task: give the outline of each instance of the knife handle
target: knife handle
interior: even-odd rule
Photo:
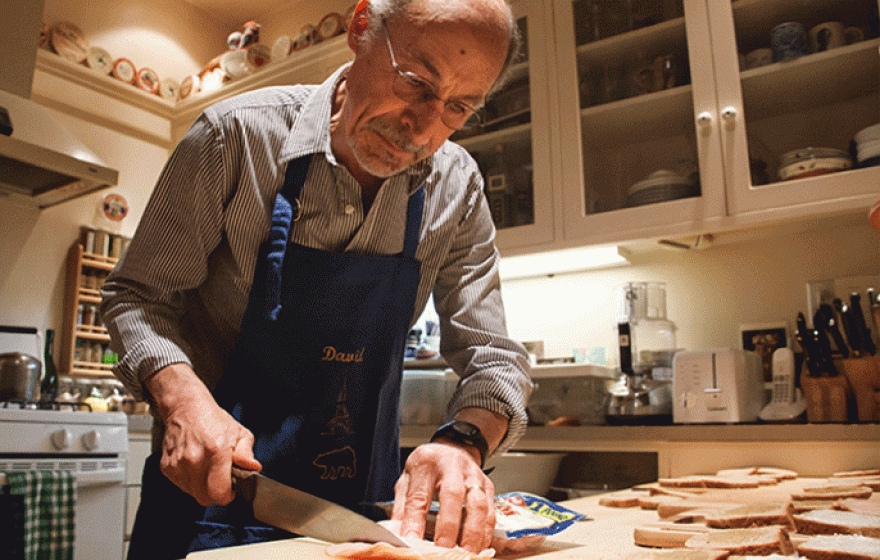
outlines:
[[[253,502],[256,494],[257,477],[258,473],[233,466],[232,469],[232,477],[233,487],[236,493],[249,502]]]

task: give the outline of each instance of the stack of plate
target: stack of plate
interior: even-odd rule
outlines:
[[[629,188],[627,200],[628,206],[633,207],[699,195],[698,187],[689,179],[671,171],[661,169],[650,174],[645,180],[635,183]]]
[[[880,124],[876,124],[859,131],[854,137],[857,162],[855,166],[860,168],[880,165]]]
[[[833,148],[818,148],[808,147],[784,153],[780,158],[780,163],[778,173],[781,180],[790,180],[826,174],[851,168],[852,160],[846,152]]]

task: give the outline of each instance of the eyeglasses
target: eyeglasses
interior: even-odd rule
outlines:
[[[448,127],[455,130],[474,127],[482,123],[482,117],[479,110],[463,102],[454,100],[446,101],[439,98],[433,85],[425,79],[414,73],[401,70],[396,61],[390,41],[387,25],[384,18],[381,19],[391,60],[391,65],[397,74],[392,83],[392,90],[398,98],[412,104],[423,104],[438,100],[443,101],[443,108],[440,114],[441,121]]]

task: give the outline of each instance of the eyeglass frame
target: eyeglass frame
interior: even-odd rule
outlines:
[[[391,65],[397,74],[394,78],[392,84],[392,92],[401,100],[413,104],[423,104],[435,100],[443,101],[443,108],[440,113],[440,119],[444,125],[454,130],[460,130],[477,126],[483,123],[483,116],[481,110],[461,101],[453,100],[443,100],[436,93],[436,89],[431,82],[415,73],[402,70],[397,63],[390,40],[390,35],[385,18],[381,17],[381,22],[385,37],[385,41],[389,52]],[[416,82],[425,84],[426,88],[425,92],[421,94],[420,99],[408,99],[396,92],[394,84],[402,79],[408,82]],[[448,106],[459,106],[467,110],[471,113],[459,126],[451,126],[446,119]],[[472,119],[472,123],[468,124]]]

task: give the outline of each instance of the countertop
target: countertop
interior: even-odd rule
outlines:
[[[624,508],[605,507],[599,504],[602,494],[560,503],[571,509],[587,515],[591,520],[578,523],[552,538],[558,541],[582,546],[540,554],[528,557],[543,560],[614,560],[641,548],[634,544],[633,534],[636,527],[660,521],[657,512],[636,507]],[[187,560],[254,560],[268,558],[279,560],[293,559],[304,560],[329,560],[325,553],[326,543],[307,539],[292,539],[284,541],[243,546],[191,554],[187,556]],[[714,492],[724,495],[723,500],[737,502],[787,500],[791,493],[811,485],[816,486],[824,484],[827,479],[801,478],[794,480],[785,480],[774,486],[765,486],[752,490],[722,490]],[[702,498],[707,502],[718,501],[719,497],[713,493]]]

